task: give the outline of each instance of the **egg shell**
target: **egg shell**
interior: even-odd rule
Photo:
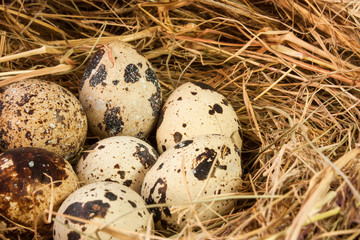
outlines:
[[[22,147],[40,147],[56,153],[68,159],[76,155],[81,149],[85,141],[87,132],[87,121],[85,113],[79,101],[71,92],[57,84],[52,82],[37,80],[34,79],[13,83],[0,89],[0,150],[3,151],[10,149]]]
[[[213,88],[206,84],[199,82],[187,82],[175,89],[170,95],[166,101],[161,111],[158,122],[156,136],[158,151],[160,153],[182,141],[198,136],[208,134],[221,134],[232,138],[239,149],[241,149],[242,141],[239,132],[239,121],[236,113],[227,99]]]
[[[72,219],[66,219],[64,215],[68,215],[97,223],[102,225],[109,224],[108,226],[112,227],[120,231],[123,229],[138,232],[146,232],[148,222],[152,223],[151,215],[146,208],[143,199],[133,190],[121,184],[112,182],[97,182],[83,186],[70,195],[63,203],[59,209],[53,228],[53,234],[54,240],[73,239],[90,239],[86,236],[96,237],[95,232],[100,228],[96,225],[79,221]],[[98,232],[100,240],[117,239],[102,231]]]
[[[160,155],[157,161],[146,175],[141,190],[141,195],[150,208],[152,204],[165,204],[169,207],[151,208],[154,214],[154,221],[158,229],[179,231],[185,226],[186,220],[190,221],[194,219],[194,215],[189,211],[190,205],[184,203],[192,202],[201,222],[216,217],[216,213],[222,215],[227,213],[234,207],[236,200],[227,200],[211,202],[202,202],[213,210],[210,210],[200,203],[196,203],[195,200],[213,199],[220,194],[233,193],[241,186],[241,178],[242,172],[240,155],[240,151],[230,138],[222,135],[215,134],[200,136],[180,142]],[[179,223],[176,222],[180,219]]]
[[[76,171],[80,180],[87,184],[94,182],[105,181],[111,181],[123,184],[129,187],[140,194],[141,186],[145,175],[158,158],[158,154],[152,146],[143,140],[129,136],[114,136],[101,140],[90,147],[87,151],[81,158],[77,164]]]
[[[38,230],[43,231],[49,230],[50,226],[46,227],[42,217],[45,210],[49,210],[51,201],[53,201],[53,210],[56,211],[62,202],[68,196],[77,189],[78,180],[76,175],[70,164],[62,157],[56,154],[40,148],[25,147],[9,150],[0,155],[0,213],[6,218],[16,223],[32,228],[36,219]],[[50,190],[53,185],[53,192]],[[33,218],[35,213],[37,218]]]
[[[138,52],[129,44],[119,41],[113,41],[100,48],[91,58],[83,75],[80,88],[80,93],[79,97],[82,104],[88,117],[89,124],[89,128],[93,134],[103,138],[111,136],[121,135],[134,136],[139,138],[143,138],[147,137],[155,125],[161,106],[161,90],[159,82],[155,72],[146,58]]]

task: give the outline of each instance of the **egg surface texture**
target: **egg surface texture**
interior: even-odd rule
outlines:
[[[93,239],[97,233],[101,240],[118,239],[106,233],[97,230],[106,225],[121,231],[121,229],[138,232],[145,232],[147,228],[148,222],[152,227],[152,221],[151,216],[145,207],[145,203],[138,193],[127,187],[118,183],[110,182],[98,182],[86,185],[78,189],[65,200],[57,212],[63,215],[57,215],[53,228],[53,234],[54,240],[73,239]],[[81,220],[67,219],[63,216],[68,215],[96,223],[94,224],[81,222]]]
[[[89,128],[93,133],[101,138],[112,136],[121,135],[134,136],[139,138],[143,138],[147,137],[155,124],[161,105],[161,91],[158,79],[148,60],[140,54],[129,44],[118,41],[114,41],[97,50],[90,60],[83,75],[80,90],[80,100],[87,114],[89,123]]]
[[[140,194],[141,185],[145,176],[145,175],[158,158],[158,154],[154,148],[143,140],[134,137],[126,136],[114,136],[101,140],[90,147],[87,151],[81,158],[78,163],[76,169],[79,179],[87,184],[94,182],[105,181],[111,181],[120,183],[129,187]]]
[[[208,134],[221,134],[232,138],[239,149],[241,149],[242,141],[239,132],[239,121],[235,111],[226,98],[211,87],[201,82],[187,82],[175,89],[170,95],[162,108],[158,122],[156,136],[158,151],[160,154],[169,148],[180,142],[196,136]]]
[[[11,84],[0,89],[0,149],[3,151],[10,149],[21,147],[40,147],[56,153],[68,159],[72,158],[81,148],[84,144],[87,132],[87,121],[85,113],[78,99],[68,90],[55,83],[38,80],[26,80]]]
[[[56,154],[40,148],[25,147],[9,150],[0,155],[0,213],[5,217],[16,223],[32,228],[36,219],[38,230],[44,226],[43,216],[44,210],[50,210],[51,200],[56,212],[63,200],[76,190],[78,181],[77,177],[70,164],[62,157]],[[38,217],[34,220],[34,213]]]
[[[211,201],[217,196],[223,194],[236,192],[241,184],[241,180],[242,170],[239,150],[230,138],[222,135],[212,134],[213,135],[200,136],[183,141],[161,154],[157,161],[146,175],[142,187],[141,194],[147,204],[168,204],[169,207],[152,208],[155,225],[159,229],[169,229],[177,231],[183,228],[186,223],[195,223],[193,211],[190,211],[191,206],[185,203],[192,202],[195,211],[201,221],[208,220],[214,217],[228,213],[235,206],[236,200]]]

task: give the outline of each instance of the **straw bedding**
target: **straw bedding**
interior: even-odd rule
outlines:
[[[237,208],[227,216],[201,223],[199,232],[199,223],[189,224],[181,234],[173,235],[175,239],[358,239],[360,234],[360,163],[359,158],[360,148],[360,93],[359,89],[360,83],[360,2],[353,0],[264,0],[248,1],[244,0],[126,1],[94,1],[78,0],[56,1],[8,1],[0,6],[0,86],[30,78],[38,78],[59,83],[78,96],[78,87],[88,59],[98,46],[115,39],[123,40],[132,44],[146,56],[156,70],[165,99],[177,85],[189,81],[200,81],[210,85],[226,96],[237,112],[240,122],[244,143],[242,155],[244,170],[242,187],[235,196],[226,196],[239,199]],[[89,135],[87,146],[97,137]],[[153,232],[151,238],[164,238]],[[150,136],[148,140],[152,143],[154,137]],[[5,238],[0,231],[0,238]]]

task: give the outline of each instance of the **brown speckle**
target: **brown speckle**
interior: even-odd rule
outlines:
[[[173,136],[174,137],[174,141],[175,143],[179,143],[180,142],[182,138],[182,134],[179,132],[175,132]]]

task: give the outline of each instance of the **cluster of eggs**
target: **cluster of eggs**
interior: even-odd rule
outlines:
[[[175,89],[162,107],[162,96],[159,81],[148,60],[128,44],[116,41],[99,48],[89,61],[80,84],[79,100],[69,91],[54,83],[37,80],[28,80],[12,84],[0,89],[0,151],[0,196],[0,227],[8,224],[8,220],[30,228],[37,224],[38,229],[48,230],[42,215],[46,209],[58,211],[53,227],[53,239],[84,239],[96,233],[102,239],[113,239],[104,230],[104,225],[114,229],[123,229],[133,232],[144,232],[154,227],[165,230],[178,231],[194,218],[194,211],[200,221],[209,219],[229,212],[236,202],[230,198],[218,202],[216,195],[235,193],[240,186],[242,173],[240,156],[241,142],[237,115],[226,98],[208,85],[198,82],[188,82]],[[102,139],[86,150],[82,150],[88,131]],[[157,151],[145,140],[156,126]],[[83,151],[82,155],[74,167],[67,162]]]

